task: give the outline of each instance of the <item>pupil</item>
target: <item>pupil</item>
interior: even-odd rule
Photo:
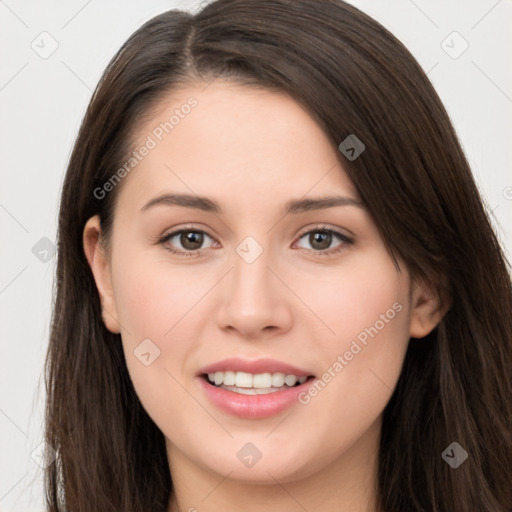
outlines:
[[[330,233],[322,232],[316,232],[310,235],[310,243],[313,248],[316,248],[321,250],[329,248],[331,242],[332,236]],[[316,244],[319,243],[319,245]]]
[[[202,233],[190,231],[181,234],[180,241],[183,247],[191,250],[199,248],[202,245],[203,237]]]

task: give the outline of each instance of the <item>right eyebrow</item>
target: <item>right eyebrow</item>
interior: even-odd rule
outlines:
[[[215,201],[205,197],[186,194],[163,194],[152,199],[140,209],[145,212],[148,209],[157,205],[175,205],[197,209],[207,212],[210,212],[218,214],[223,214],[222,209],[219,204]]]

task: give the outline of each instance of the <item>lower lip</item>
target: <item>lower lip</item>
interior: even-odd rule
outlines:
[[[203,376],[199,376],[200,385],[211,402],[220,409],[229,414],[234,415],[240,418],[251,419],[260,419],[270,417],[278,414],[298,402],[298,395],[309,387],[314,379],[313,377],[309,377],[303,384],[283,390],[262,395],[247,395],[234,392],[212,385]]]

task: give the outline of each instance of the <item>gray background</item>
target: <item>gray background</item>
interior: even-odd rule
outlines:
[[[151,17],[171,8],[192,9],[199,2],[189,1],[82,0],[37,2],[33,1],[0,0],[0,47],[1,171],[0,208],[1,243],[0,302],[1,312],[0,405],[0,511],[43,511],[41,471],[37,456],[42,438],[42,414],[45,398],[42,377],[42,366],[47,343],[51,309],[52,279],[55,268],[52,247],[56,232],[57,209],[62,180],[75,136],[93,89],[110,58],[132,32]],[[373,0],[351,0],[354,4],[389,28],[412,52],[426,71],[447,107],[506,250],[512,254],[512,179],[508,164],[511,160],[512,102],[511,38],[512,2],[508,0]]]

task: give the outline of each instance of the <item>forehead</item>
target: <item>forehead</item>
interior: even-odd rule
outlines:
[[[134,151],[139,153],[133,168],[127,175],[123,184],[123,194],[130,204],[142,207],[150,197],[166,192],[178,192],[218,198],[218,202],[231,204],[239,212],[252,203],[269,206],[273,203],[279,208],[288,199],[307,195],[343,194],[357,198],[357,193],[341,165],[339,155],[320,127],[300,104],[286,94],[215,79],[211,84],[200,83],[172,90],[135,129]]]

